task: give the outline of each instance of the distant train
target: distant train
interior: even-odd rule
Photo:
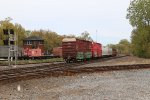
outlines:
[[[45,55],[44,44],[44,40],[41,38],[36,36],[32,36],[30,37],[29,37],[23,40],[23,46],[21,49],[19,46],[18,50],[18,54],[17,55],[19,59],[37,59],[41,58],[39,59],[46,58],[51,58],[56,56],[50,55]],[[9,53],[8,54],[9,50],[9,46],[0,46],[0,52],[1,50],[0,54],[0,58],[7,58]],[[15,56],[11,51],[11,57],[14,57]]]
[[[87,60],[91,59],[105,57],[111,56],[115,56],[117,55],[117,51],[118,50],[107,47],[102,47],[102,44],[88,41],[84,40],[82,40],[74,38],[64,38],[62,41],[62,55],[63,59],[67,62],[74,61],[72,62],[79,61]]]
[[[87,60],[104,57],[115,56],[117,55],[117,50],[115,49],[113,49],[107,46],[106,47],[102,47],[102,44],[94,42],[86,41],[87,40],[82,40],[74,38],[64,38],[62,41],[62,47],[57,47],[53,48],[52,54],[46,55],[45,53],[44,44],[44,40],[41,38],[36,36],[32,36],[23,40],[23,46],[22,48],[18,48],[18,55],[17,55],[19,59],[34,59],[41,58],[39,59],[47,58],[51,58],[58,57],[63,58],[66,62],[75,61],[80,61]],[[8,56],[8,54],[9,46],[0,46],[0,58],[7,58]],[[13,53],[9,54],[13,57],[14,57],[14,54]]]
[[[117,50],[109,47],[110,46],[103,46],[102,51],[102,56],[105,57],[113,56],[117,56]]]

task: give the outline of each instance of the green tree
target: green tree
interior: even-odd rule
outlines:
[[[131,40],[132,46],[132,50],[133,54],[137,56],[142,57],[150,58],[150,0],[133,0],[130,4],[130,5],[127,11],[128,11],[127,18],[127,20],[128,18],[130,23],[134,28],[133,32],[132,30]]]
[[[77,38],[90,41],[93,41],[91,37],[90,38],[90,33],[86,31],[80,34],[82,35],[78,37]]]
[[[38,31],[34,30],[36,31],[32,31],[30,35],[31,36],[38,36],[44,39],[44,47],[46,52],[50,52],[51,54],[51,52],[54,47],[58,47],[61,46],[62,40],[63,37],[59,35],[55,32],[50,31],[48,30],[49,31],[43,30],[36,30]]]
[[[122,39],[122,41],[121,39],[118,45],[117,43],[118,52],[122,54],[127,54],[127,55],[131,53],[131,46],[130,42],[126,39]]]
[[[23,44],[23,42],[22,42],[25,37],[25,29],[19,24],[15,24],[11,23],[12,19],[12,18],[9,17],[4,20],[0,21],[0,34],[1,32],[0,37],[0,45],[3,45],[3,41],[6,37],[5,35],[4,37],[3,30],[4,29],[14,29],[15,32],[18,36],[18,41],[17,41],[19,46],[22,46]]]
[[[128,55],[131,54],[131,44],[127,39],[124,39],[120,40],[121,41],[117,44],[110,44],[106,45],[113,49],[117,49],[118,53],[120,54],[124,54]]]
[[[26,32],[24,28],[19,24],[15,24],[14,26],[14,30],[18,38],[18,39],[17,43],[19,47],[22,47],[23,45],[23,41],[26,37]]]
[[[141,27],[145,27],[150,26],[150,0],[133,0],[130,4],[130,5],[127,11],[128,11],[127,18],[128,20],[129,18],[130,24],[134,27],[138,27],[136,28]]]

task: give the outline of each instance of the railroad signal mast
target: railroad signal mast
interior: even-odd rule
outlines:
[[[18,55],[17,56],[18,52],[18,48],[16,44],[17,40],[17,37],[13,29],[3,29],[4,35],[8,36],[7,37],[4,41],[3,39],[4,45],[7,45],[9,49],[8,50],[8,60],[9,66],[13,65],[12,63],[13,61],[14,56],[15,58],[15,67],[17,63]]]

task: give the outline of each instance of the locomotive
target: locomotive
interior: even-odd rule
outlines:
[[[21,47],[16,47],[18,48],[18,52],[17,55],[19,59],[28,59],[33,58],[31,59],[36,58],[40,58],[44,56],[44,40],[39,37],[35,36],[30,36],[32,37],[29,37],[23,40],[23,45],[22,49]],[[0,46],[0,52],[1,50],[0,54],[0,58],[7,58],[8,56],[9,48],[10,47],[6,45],[4,46]],[[14,54],[13,53],[9,54],[12,56],[10,57],[14,57]]]
[[[36,36],[33,36],[29,37],[23,40],[23,56],[31,58],[31,57],[34,58],[40,57],[44,56],[44,40],[41,38]]]

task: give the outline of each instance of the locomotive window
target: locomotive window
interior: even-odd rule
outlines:
[[[27,41],[27,45],[32,45],[32,41]]]
[[[40,43],[42,46],[43,42],[44,41],[39,41],[39,45]]]

